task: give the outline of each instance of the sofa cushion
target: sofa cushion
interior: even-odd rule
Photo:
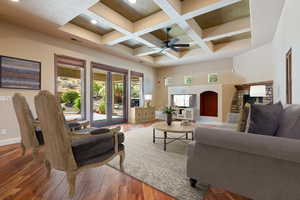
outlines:
[[[279,126],[279,121],[281,113],[283,109],[281,102],[279,102],[275,104],[261,105],[255,105],[255,104],[251,106],[250,115],[250,122],[248,131],[249,133],[265,135],[274,136]]]
[[[109,157],[110,156],[106,157],[107,154],[111,154],[114,150],[114,138],[112,134],[108,133],[109,134],[104,134],[87,137],[82,138],[72,141],[72,149],[74,157],[76,162],[79,167],[84,165],[102,161]],[[120,132],[118,134],[118,143],[121,144],[124,142],[124,134]]]
[[[276,134],[276,136],[281,137],[291,138],[296,139],[300,139],[300,105],[288,105],[283,111],[281,115],[280,120],[279,128]]]

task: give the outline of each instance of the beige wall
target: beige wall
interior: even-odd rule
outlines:
[[[235,72],[239,75],[244,78],[245,82],[249,83],[254,82],[266,81],[270,80],[274,80],[275,76],[275,66],[273,62],[272,45],[273,44],[269,43],[247,52],[237,56],[234,56],[233,60],[233,64]]]
[[[179,66],[175,67],[159,68],[156,70],[157,76],[157,81],[155,87],[155,105],[160,108],[168,104],[167,88],[165,87],[164,80],[167,77],[172,77],[172,86],[180,86],[184,85],[184,76],[192,76],[193,80],[192,81],[192,85],[199,85],[208,84],[208,73],[218,73],[219,80],[218,84],[230,84],[243,83],[244,79],[232,71],[233,71],[233,62],[231,58],[228,59],[223,59],[219,60],[188,65]]]
[[[298,0],[289,0],[285,2],[282,14],[280,20],[278,24],[277,31],[274,37],[272,45],[273,45],[274,60],[275,66],[276,75],[274,89],[274,96],[276,101],[281,100],[284,104],[286,101],[286,64],[285,57],[290,48],[292,48],[293,55],[292,56],[292,103],[296,104],[300,104],[300,55],[300,38],[299,40],[300,32],[300,27],[297,21],[300,19],[300,11],[299,13],[300,1]]]
[[[89,76],[89,65],[91,61],[110,65],[145,73],[145,93],[152,93],[154,85],[155,79],[153,68],[137,63],[102,53],[98,51],[73,44],[64,40],[59,39],[35,32],[0,21],[0,55],[10,56],[27,59],[36,60],[42,62],[42,89],[47,90],[54,91],[54,54],[60,54],[87,60],[87,83],[90,81]],[[5,139],[13,139],[19,137],[19,132],[17,123],[11,100],[6,100],[6,97],[11,97],[15,92],[19,92],[25,95],[29,102],[32,109],[34,110],[33,99],[37,92],[35,91],[14,90],[8,89],[0,89],[0,143]],[[87,84],[87,94],[89,97],[89,91],[90,89],[89,84]],[[89,102],[87,102],[87,111],[90,107]],[[8,132],[5,134],[5,129]],[[88,114],[88,120],[89,118],[89,111]]]

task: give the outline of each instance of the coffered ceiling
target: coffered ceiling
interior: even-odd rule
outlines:
[[[66,38],[75,38],[80,41],[80,45],[92,45],[102,50],[109,49],[117,54],[125,55],[130,59],[142,61],[153,66],[175,65],[223,57],[229,57],[246,50],[252,47],[254,43],[259,44],[266,41],[267,34],[271,37],[275,30],[273,22],[270,28],[273,32],[264,33],[264,40],[258,41],[261,37],[263,30],[256,30],[258,22],[258,17],[251,15],[263,15],[262,11],[256,13],[252,10],[262,5],[261,0],[136,0],[135,4],[129,2],[129,0],[87,0],[83,1],[79,0],[50,0],[46,1],[24,0],[20,0],[19,4],[13,4],[7,0],[0,1],[0,14],[10,16],[14,16],[7,11],[15,7],[31,15],[42,18],[42,19],[56,25],[52,27]],[[178,38],[180,43],[189,43],[190,47],[181,49],[177,52],[170,49],[162,50],[160,43],[167,39],[166,30],[167,26],[172,28],[169,34],[171,38]],[[268,8],[269,14],[274,18],[260,19],[263,22],[277,21],[279,17],[284,0],[276,0],[275,6]],[[263,0],[271,3],[275,0]],[[90,23],[92,19],[94,23]]]

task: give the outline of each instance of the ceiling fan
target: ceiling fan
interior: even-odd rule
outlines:
[[[164,50],[169,49],[171,49],[177,52],[181,49],[179,48],[185,48],[190,47],[190,44],[188,43],[182,44],[178,44],[176,43],[180,41],[180,39],[178,38],[170,38],[170,35],[169,34],[172,29],[173,28],[170,27],[166,28],[166,40],[161,42],[158,42],[160,47],[162,48],[161,52],[160,52],[161,54]]]

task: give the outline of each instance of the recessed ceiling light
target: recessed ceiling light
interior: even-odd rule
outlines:
[[[128,0],[130,3],[135,4],[136,2],[136,0]]]
[[[90,21],[92,24],[97,24],[97,20],[93,19]]]
[[[13,2],[19,2],[19,0],[10,0]]]

